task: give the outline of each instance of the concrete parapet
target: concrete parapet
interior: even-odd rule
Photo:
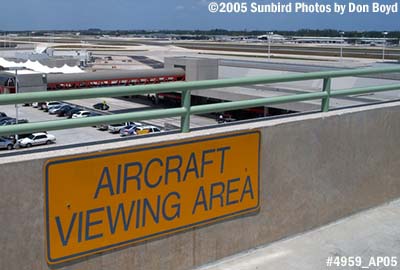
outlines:
[[[55,150],[44,154],[31,154],[17,157],[1,158],[0,163],[0,244],[2,248],[0,255],[0,269],[49,269],[56,268],[72,270],[83,269],[87,270],[170,269],[188,269],[248,249],[315,228],[351,214],[396,199],[400,196],[400,102],[383,104],[335,111],[327,113],[319,113],[192,132],[187,134],[169,135],[66,150]],[[236,218],[157,239],[92,256],[56,267],[48,267],[45,258],[43,167],[48,157],[60,157],[78,153],[87,153],[164,141],[197,137],[212,134],[222,134],[229,131],[244,131],[261,130],[261,166],[260,170],[261,190],[261,208],[258,213]]]

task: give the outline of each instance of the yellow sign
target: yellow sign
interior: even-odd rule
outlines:
[[[181,140],[168,143],[89,154],[73,156],[49,160],[45,165],[45,211],[47,258],[49,264],[59,263],[122,246],[150,239],[255,211],[259,209],[259,155],[260,137],[259,132],[247,132],[230,134],[217,137],[203,137],[196,140]]]

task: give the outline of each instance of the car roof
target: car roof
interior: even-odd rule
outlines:
[[[154,128],[158,128],[158,127],[150,125],[146,125],[148,126],[139,126],[136,128],[141,129],[145,129]]]
[[[128,123],[127,127],[128,126],[141,126],[143,125],[139,122],[135,122],[130,121],[122,123],[124,124]]]
[[[43,132],[38,132],[40,133],[33,133],[31,134],[35,136],[42,135],[47,135],[47,134]]]
[[[138,126],[134,125],[129,125],[124,128],[127,129],[135,128]]]

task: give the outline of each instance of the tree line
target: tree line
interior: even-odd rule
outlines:
[[[205,38],[208,36],[246,36],[250,37],[255,36],[264,35],[270,32],[285,36],[302,36],[325,37],[336,37],[341,36],[341,32],[344,32],[344,37],[355,38],[367,37],[374,38],[383,38],[383,31],[345,31],[333,29],[302,29],[294,31],[280,30],[231,30],[221,29],[199,30],[103,30],[95,28],[90,29],[82,30],[57,30],[53,31],[49,30],[35,31],[0,31],[0,35],[9,34],[21,34],[33,36],[44,36],[50,33],[52,34],[79,33],[83,35],[110,35],[114,36],[133,35],[175,35],[196,37],[201,38]],[[400,31],[388,31],[387,38],[400,38]]]

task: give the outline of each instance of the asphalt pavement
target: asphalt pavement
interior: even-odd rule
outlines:
[[[117,98],[93,98],[82,100],[72,100],[67,102],[78,106],[86,110],[90,110],[105,114],[112,114],[138,111],[141,110],[149,110],[155,107],[145,99],[136,99],[136,102]],[[62,146],[90,143],[96,143],[120,138],[118,134],[112,134],[107,131],[102,131],[92,127],[84,127],[71,129],[49,131],[49,133],[55,135],[57,140],[55,145]],[[33,107],[19,105],[18,110],[18,119],[26,119],[30,122],[52,121],[64,119],[64,117],[58,117]],[[180,125],[180,117],[170,117],[166,118],[142,121],[143,124],[154,125],[167,130],[179,129]],[[199,116],[192,116],[191,121],[191,128],[197,128],[216,124],[215,119]],[[5,113],[10,117],[16,117],[16,110],[14,105],[4,105],[0,107],[0,111]],[[92,108],[93,104],[105,101],[110,107],[110,111],[99,111]],[[0,150],[1,154],[8,154],[5,152],[20,151],[25,151],[29,149],[16,149],[12,150]],[[45,148],[54,147],[54,144],[39,146],[33,148]]]

